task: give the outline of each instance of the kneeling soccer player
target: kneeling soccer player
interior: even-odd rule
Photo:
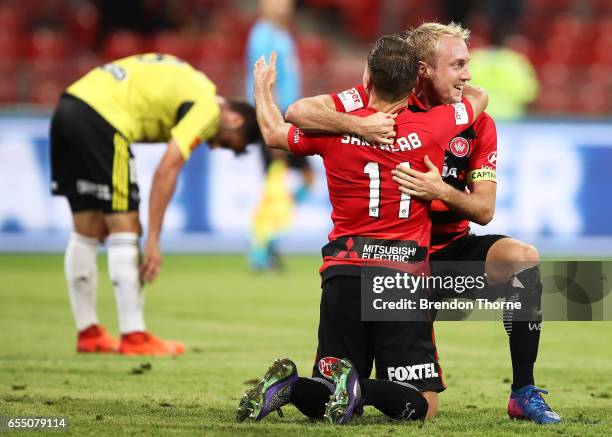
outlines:
[[[539,276],[539,253],[535,247],[504,235],[472,235],[469,221],[484,225],[491,221],[495,208],[497,149],[497,138],[494,120],[484,112],[473,124],[451,140],[451,148],[446,153],[444,170],[442,174],[431,164],[426,174],[400,165],[393,178],[401,185],[401,191],[413,199],[432,200],[432,235],[430,251],[430,261],[440,261],[439,265],[457,261],[487,262],[487,280],[498,289],[494,294],[504,294],[511,300],[516,301],[520,295],[530,294],[539,302],[542,292],[542,286]],[[418,49],[421,67],[417,84],[408,100],[408,110],[419,112],[427,111],[439,104],[458,103],[461,99],[463,81],[471,80],[468,49],[450,52],[448,42],[457,39],[467,42],[470,32],[456,24],[425,23],[402,34]],[[507,410],[510,418],[525,419],[541,424],[558,423],[562,418],[543,400],[542,393],[547,393],[535,385],[534,371],[540,339],[541,316],[522,320],[512,311],[504,311],[504,326],[508,335],[512,371],[511,392]],[[394,120],[380,120],[376,123],[345,114],[367,106],[369,98],[367,91],[362,84],[341,93],[301,99],[290,106],[286,118],[299,127],[336,132],[347,132],[364,135],[370,142],[386,141],[394,128]],[[374,120],[378,114],[368,117]]]
[[[275,362],[258,385],[246,393],[240,404],[237,416],[239,421],[249,418],[259,420],[290,401],[309,418],[321,418],[325,415],[335,424],[348,424],[361,405],[371,405],[393,419],[414,420],[432,416],[436,409],[436,393],[444,389],[437,361],[431,323],[415,324],[411,322],[362,322],[360,307],[361,273],[366,266],[380,264],[365,257],[365,247],[376,246],[387,252],[400,247],[412,254],[408,262],[418,263],[427,260],[430,229],[429,203],[402,198],[391,178],[391,172],[397,163],[405,162],[420,169],[425,154],[440,168],[448,140],[472,122],[486,107],[487,97],[483,91],[466,86],[463,102],[453,105],[444,105],[422,114],[405,111],[406,100],[416,80],[417,63],[414,49],[399,36],[384,36],[379,39],[369,55],[365,80],[371,93],[370,106],[356,115],[365,116],[377,112],[397,112],[397,140],[391,145],[371,144],[350,135],[309,135],[285,122],[274,102],[271,90],[275,80],[274,55],[267,66],[262,58],[255,64],[255,96],[258,121],[266,144],[300,155],[318,154],[322,156],[327,173],[334,227],[329,237],[330,241],[323,249],[324,261],[321,273],[323,278],[317,361],[313,378],[300,378],[293,363],[286,359]],[[434,370],[407,383],[409,370],[432,365]],[[377,365],[377,380],[368,379],[374,360]],[[329,375],[324,374],[329,364]]]

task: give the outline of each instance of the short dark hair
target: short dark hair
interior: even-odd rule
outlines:
[[[227,104],[229,109],[242,115],[244,123],[240,129],[240,131],[244,139],[246,144],[260,142],[262,137],[257,120],[255,110],[253,106],[246,102],[238,100],[227,100]]]
[[[418,63],[414,48],[408,44],[406,40],[398,35],[385,35],[378,39],[368,55],[367,63],[370,76],[375,90],[384,98],[390,101],[394,101],[410,93],[416,82]]]

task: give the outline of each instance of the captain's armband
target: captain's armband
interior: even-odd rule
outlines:
[[[481,181],[491,181],[496,182],[496,170],[487,168],[482,168],[480,169],[472,170],[468,172],[467,178],[467,182],[470,183]]]

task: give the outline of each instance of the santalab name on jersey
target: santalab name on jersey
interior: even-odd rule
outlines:
[[[366,244],[363,248],[361,259],[370,259],[383,260],[397,262],[407,262],[412,261],[417,252],[417,247],[388,246],[380,245]]]
[[[341,144],[348,144],[352,145],[373,147],[381,150],[393,152],[403,152],[413,150],[419,148],[422,144],[417,134],[415,133],[410,133],[409,135],[397,138],[394,144],[373,144],[367,141],[363,137],[355,135],[344,134],[341,140]]]
[[[439,377],[435,367],[434,363],[424,363],[426,364],[421,364],[409,366],[393,367],[388,367],[388,379],[392,381],[404,381],[419,380],[427,378]]]

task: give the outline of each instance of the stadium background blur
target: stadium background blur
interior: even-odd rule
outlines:
[[[298,0],[294,28],[300,56],[305,96],[346,89],[359,82],[369,44],[381,33],[397,31],[431,20],[460,21],[472,31],[471,50],[487,46],[503,33],[505,46],[526,56],[535,69],[539,84],[537,96],[528,106],[524,119],[505,122],[499,119],[498,199],[496,217],[486,230],[516,235],[536,244],[544,254],[604,255],[612,253],[611,208],[605,200],[612,189],[607,173],[612,160],[612,4],[605,0],[514,0],[510,1],[444,0],[431,1],[355,0]],[[219,94],[229,97],[244,97],[245,39],[257,13],[255,0],[141,0],[128,2],[117,0],[5,0],[0,3],[0,150],[0,251],[62,251],[70,225],[66,201],[49,197],[48,151],[47,134],[49,114],[64,88],[96,65],[131,54],[153,51],[175,54],[205,72],[217,85]],[[164,244],[169,251],[246,251],[251,216],[263,177],[254,152],[238,160],[223,152],[210,152],[201,147],[188,163],[166,218]],[[314,159],[318,180],[308,199],[297,207],[295,224],[281,241],[281,250],[317,253],[331,225],[321,160]],[[144,194],[162,148],[135,146],[140,182]],[[145,195],[140,209],[147,210]]]

